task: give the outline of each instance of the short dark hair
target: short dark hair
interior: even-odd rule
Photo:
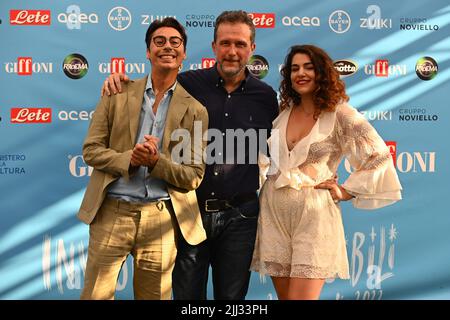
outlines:
[[[249,16],[247,12],[242,10],[236,10],[232,11],[225,11],[220,14],[217,18],[215,22],[214,35],[214,42],[216,41],[217,35],[217,31],[220,24],[227,23],[235,24],[236,23],[242,23],[248,25],[250,29],[251,33],[251,43],[254,43],[255,39],[255,27],[252,20]]]
[[[151,23],[148,28],[146,34],[145,38],[145,42],[148,49],[150,46],[150,42],[152,38],[153,33],[158,29],[162,27],[170,27],[176,29],[180,34],[183,40],[184,50],[185,51],[186,51],[187,41],[187,35],[185,31],[185,29],[175,18],[171,17],[167,17],[162,20],[156,20]]]

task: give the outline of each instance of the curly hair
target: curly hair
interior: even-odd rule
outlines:
[[[280,106],[281,111],[289,107],[291,103],[295,105],[301,104],[301,95],[292,88],[291,75],[291,70],[293,57],[299,53],[305,54],[309,56],[314,67],[316,77],[315,82],[317,86],[313,96],[313,100],[316,107],[314,117],[316,120],[322,111],[334,111],[337,104],[350,100],[345,91],[345,83],[339,77],[339,73],[334,68],[332,58],[322,49],[312,45],[296,45],[291,47],[289,52],[285,59],[284,65],[281,70],[282,80],[280,86],[280,95],[281,99]]]

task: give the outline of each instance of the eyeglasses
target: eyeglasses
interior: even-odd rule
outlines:
[[[168,40],[171,47],[176,48],[177,48],[183,43],[183,39],[177,36],[173,36],[168,39],[166,37],[162,36],[157,36],[153,37],[153,42],[157,47],[161,47],[165,45],[167,41]]]

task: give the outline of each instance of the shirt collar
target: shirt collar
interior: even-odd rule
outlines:
[[[152,85],[151,75],[149,74],[147,78],[146,87],[145,86],[145,90],[147,93],[149,89],[152,94],[154,94],[153,88]],[[177,84],[177,79],[172,86],[166,91],[171,94],[172,94],[175,89]]]

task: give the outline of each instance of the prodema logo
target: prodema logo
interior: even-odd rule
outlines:
[[[351,24],[351,20],[350,16],[346,11],[340,10],[336,10],[330,14],[328,21],[329,22],[329,26],[333,32],[340,34],[347,32],[350,28]]]
[[[36,10],[14,9],[10,11],[10,25],[29,26],[47,26],[51,24],[51,10]]]
[[[401,65],[398,64],[390,65],[388,60],[383,59],[375,60],[375,64],[371,64],[365,65],[364,72],[368,75],[373,75],[377,77],[402,76],[407,75],[407,70],[406,65],[403,64]]]
[[[337,60],[333,62],[334,67],[339,73],[341,78],[344,78],[350,76],[354,74],[358,71],[358,65],[355,61],[351,60],[347,60],[346,59],[342,60]]]
[[[85,163],[83,158],[82,155],[68,155],[69,163],[69,171],[72,176],[77,178],[91,176],[93,169],[93,168],[89,166]]]
[[[88,62],[86,58],[80,54],[76,53],[74,53],[69,55],[64,59],[62,67],[64,72],[66,76],[72,79],[79,79],[83,77],[87,74],[89,67]]]
[[[320,25],[320,19],[317,17],[311,17],[301,16],[303,17],[297,16],[284,16],[282,19],[282,23],[284,26],[301,27],[319,27]]]
[[[52,123],[52,108],[19,108],[15,107],[10,110],[11,119],[11,123],[23,124],[36,123]]]
[[[427,109],[423,107],[419,107],[413,106],[415,107],[403,107],[399,108],[398,113],[398,120],[401,122],[435,122],[439,120],[439,118],[437,114],[427,112]]]
[[[25,164],[27,160],[27,158],[25,154],[0,154],[0,176],[3,175],[21,175],[26,174],[25,168]]]
[[[408,18],[404,17],[405,18],[400,18],[400,30],[413,31],[438,31],[439,29],[439,25],[435,24],[430,24],[428,23],[426,18],[416,17],[412,18]]]
[[[366,13],[370,16],[366,18],[360,18],[360,26],[361,28],[365,28],[370,30],[391,29],[392,27],[392,19],[382,18],[381,12],[381,8],[379,6],[375,5],[369,5],[367,8]]]
[[[101,74],[121,73],[132,74],[146,74],[146,67],[145,63],[127,63],[125,57],[112,57],[109,63],[103,62],[99,63],[98,69]]]
[[[436,61],[431,57],[426,56],[421,58],[417,61],[416,66],[416,68],[415,66],[417,76],[422,80],[423,80],[427,81],[432,79],[437,75],[438,71],[438,65]]]
[[[185,24],[186,28],[214,28],[215,26],[215,16],[210,14],[187,14],[185,18]]]
[[[132,17],[130,12],[127,8],[123,7],[113,7],[115,8],[111,9],[108,15],[108,23],[111,28],[117,31],[123,31],[125,30],[131,25],[132,21]]]
[[[18,57],[16,62],[5,62],[5,69],[6,73],[14,73],[21,76],[31,76],[34,74],[39,74],[46,73],[48,74],[53,73],[53,63],[49,62],[33,62],[33,57]]]
[[[62,121],[89,121],[91,120],[94,113],[94,110],[60,110],[58,113],[58,119]]]
[[[255,27],[256,28],[274,28],[275,26],[275,14],[273,13],[248,13],[248,15],[252,20]]]
[[[175,15],[157,14],[144,14],[142,15],[141,16],[141,24],[144,25],[148,25],[157,20],[163,20],[164,18],[171,17],[176,19],[176,17]]]
[[[269,70],[269,64],[267,60],[262,56],[258,55],[253,55],[250,59],[247,65],[247,67],[251,74],[255,77],[259,79],[263,79],[268,74]]]
[[[410,151],[412,150],[404,151],[398,151],[399,147],[397,141],[385,141],[386,144],[392,156],[393,161],[396,168],[399,172],[404,173],[429,173],[434,174],[437,170],[436,165],[437,155],[437,151]],[[347,172],[350,173],[354,171],[349,162],[348,159],[345,159],[344,166]]]
[[[202,58],[202,59],[201,63],[190,63],[189,70],[192,70],[205,69],[213,67],[216,62],[216,59],[214,58]]]
[[[83,24],[98,24],[99,19],[97,14],[93,13],[83,13],[78,5],[71,5],[67,7],[66,12],[58,14],[58,22],[66,25],[69,30],[76,29],[81,29]]]

